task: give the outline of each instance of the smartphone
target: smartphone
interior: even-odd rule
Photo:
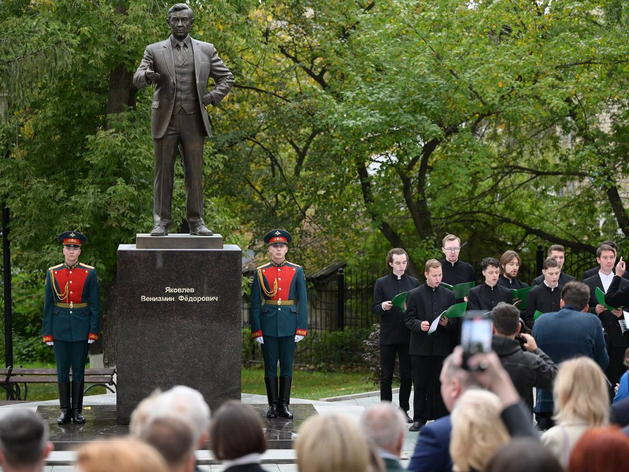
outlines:
[[[467,362],[470,357],[476,354],[492,352],[492,324],[486,313],[468,313],[462,324],[461,333],[461,343],[463,350],[463,368],[470,369]]]

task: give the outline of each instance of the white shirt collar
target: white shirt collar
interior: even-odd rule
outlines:
[[[610,274],[606,275],[604,274],[599,270],[598,274],[601,280],[604,290],[605,294],[606,293],[610,286],[615,274],[614,274],[613,270]]]
[[[227,460],[223,461],[224,468],[227,468],[233,466],[245,464],[257,463],[261,463],[261,455],[258,453],[253,453],[238,458],[233,460]]]
[[[551,289],[551,292],[555,290],[558,286],[559,285],[557,282],[557,285],[553,287],[551,287],[546,283],[545,278],[543,281],[544,285]]]

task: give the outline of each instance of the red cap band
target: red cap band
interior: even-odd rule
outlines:
[[[81,240],[80,240],[76,238],[68,238],[63,240],[63,245],[70,245],[81,246],[82,244]]]
[[[280,243],[284,243],[287,244],[287,240],[285,237],[281,236],[277,236],[270,239],[268,244]]]

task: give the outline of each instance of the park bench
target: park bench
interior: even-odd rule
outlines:
[[[7,400],[27,400],[28,384],[57,384],[57,373],[55,368],[34,368],[8,367],[10,368],[0,369],[0,385],[5,390]],[[116,385],[114,378],[116,372],[116,368],[91,368],[85,370],[85,384],[91,384],[84,390],[84,394],[96,386],[102,386],[114,394]]]

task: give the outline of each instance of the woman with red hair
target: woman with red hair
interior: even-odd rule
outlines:
[[[617,427],[609,426],[611,427],[593,428],[584,433],[576,444],[570,457],[568,472],[598,472],[619,471],[626,470],[629,465],[629,438]]]

